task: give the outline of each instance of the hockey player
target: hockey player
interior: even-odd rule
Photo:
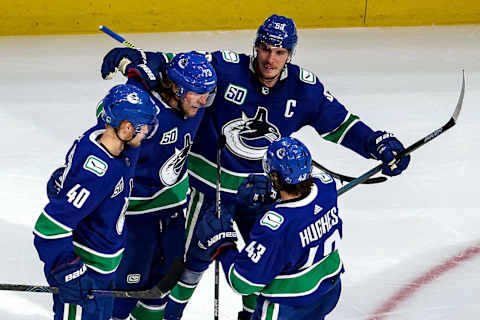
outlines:
[[[113,302],[112,298],[90,297],[88,293],[90,289],[113,289],[114,274],[122,258],[125,244],[124,220],[141,142],[158,124],[156,118],[157,108],[147,93],[131,85],[119,85],[112,88],[103,100],[103,119],[105,123],[103,127],[98,125],[88,130],[73,143],[66,156],[65,167],[58,193],[52,197],[37,220],[34,229],[34,243],[40,258],[44,263],[44,273],[49,284],[59,288],[59,294],[53,297],[54,319],[94,319],[109,320],[111,316]]]
[[[169,62],[172,57],[163,56],[155,61],[155,65],[140,60],[130,65],[124,72],[129,74],[128,83],[149,91],[159,108],[158,120],[161,124],[156,132],[142,144],[134,179],[134,185],[126,215],[127,243],[123,258],[116,272],[116,288],[122,290],[140,290],[149,289],[157,284],[170,267],[175,257],[180,257],[183,261],[185,241],[185,223],[184,210],[187,202],[188,178],[186,171],[186,160],[204,113],[205,109],[213,100],[216,87],[216,75],[214,69],[202,53],[191,52],[178,54]],[[139,301],[135,299],[115,299],[113,313],[114,319],[128,319],[130,314],[137,320],[162,318],[166,299],[147,299]],[[102,105],[96,113],[101,114]],[[154,73],[151,69],[162,70]]]
[[[188,164],[192,194],[187,215],[186,231],[187,235],[186,244],[190,246],[196,221],[215,203],[216,161],[217,141],[222,134],[226,136],[226,148],[222,151],[221,168],[222,212],[235,213],[235,195],[242,182],[249,174],[262,172],[261,160],[271,142],[290,135],[305,126],[312,126],[323,139],[342,145],[364,157],[383,161],[383,174],[391,176],[400,174],[409,164],[410,156],[395,161],[395,155],[404,148],[400,141],[391,134],[383,131],[374,131],[348,110],[325,88],[314,73],[291,63],[297,42],[296,28],[293,20],[282,16],[272,15],[258,28],[251,56],[226,50],[207,54],[216,70],[218,78],[216,98],[211,108],[206,111],[191,152]],[[178,285],[172,290],[165,314],[165,319],[179,319],[186,305],[206,268],[205,264],[197,265],[187,259],[187,268]],[[102,66],[102,74],[104,78],[128,61],[142,60],[140,52],[130,48],[115,48],[105,57]],[[234,216],[242,234],[248,241],[249,229],[256,216],[241,212]],[[244,298],[244,311],[240,316],[249,319],[249,313],[255,309],[255,297]],[[161,59],[165,54],[150,52],[146,54],[149,60]]]
[[[187,157],[206,108],[213,100],[216,87],[216,73],[204,55],[194,52],[176,55],[168,64],[167,57],[163,60],[164,72],[154,74],[158,81],[152,81],[152,74],[148,75],[149,65],[132,65],[129,71],[129,82],[148,89],[160,108],[157,120],[162,124],[152,138],[142,145],[138,164],[134,179],[135,183],[126,216],[127,244],[123,260],[119,267],[116,277],[116,287],[127,290],[138,290],[149,289],[158,283],[168,270],[176,256],[183,260],[185,247],[185,218],[184,211],[186,207],[188,186],[188,176],[186,172]],[[113,315],[115,319],[128,319],[130,314],[136,320],[162,319],[166,301],[166,299],[145,299],[138,302],[134,299],[115,299]]]
[[[263,163],[265,172],[272,182],[273,188],[280,194],[281,199],[259,217],[251,230],[249,240],[243,250],[239,253],[233,243],[235,236],[230,221],[231,217],[224,215],[220,220],[211,215],[205,215],[198,224],[195,244],[202,244],[193,252],[194,258],[205,261],[217,257],[221,262],[228,283],[234,291],[242,295],[259,294],[255,311],[251,319],[260,320],[283,320],[304,319],[321,320],[334,309],[339,299],[341,288],[340,274],[344,271],[338,250],[338,244],[342,237],[342,223],[337,205],[336,183],[327,173],[315,178],[311,176],[311,157],[307,148],[297,139],[286,137],[272,143],[267,150]]]

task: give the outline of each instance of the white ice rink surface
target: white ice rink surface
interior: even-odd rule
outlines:
[[[405,173],[382,184],[356,187],[339,198],[339,206],[344,222],[344,237],[340,251],[347,269],[343,276],[343,291],[338,307],[327,319],[412,319],[416,320],[451,319],[478,319],[480,315],[480,218],[478,192],[480,143],[478,131],[480,118],[480,26],[301,30],[294,62],[316,73],[328,89],[344,104],[374,129],[384,129],[394,132],[407,146],[444,124],[451,116],[460,90],[461,70],[465,69],[467,83],[463,108],[458,125],[437,139],[413,153],[410,166]],[[45,185],[50,173],[62,163],[64,155],[73,139],[95,122],[95,105],[110,87],[124,80],[119,76],[111,81],[102,81],[99,70],[102,57],[111,48],[119,45],[101,33],[94,35],[74,36],[0,37],[0,150],[0,198],[2,203],[0,217],[0,283],[22,283],[45,284],[41,264],[33,247],[32,226],[46,202]],[[126,38],[147,49],[179,51],[194,49],[229,49],[250,53],[255,32],[250,31],[147,34],[126,34]],[[352,175],[359,175],[377,164],[373,161],[364,159],[350,151],[321,140],[309,128],[297,134],[312,150],[315,159],[330,169]],[[0,292],[0,319],[51,319],[51,300],[49,294]],[[213,315],[213,272],[211,268],[200,284],[186,310],[184,319],[211,319]],[[223,282],[221,289],[221,319],[235,319],[241,301]]]

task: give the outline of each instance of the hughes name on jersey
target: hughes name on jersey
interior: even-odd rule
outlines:
[[[337,247],[342,235],[342,221],[339,216],[337,206],[337,194],[335,182],[328,174],[322,174],[319,178],[315,178],[311,191],[308,195],[302,198],[278,203],[257,220],[250,233],[250,239],[245,248],[239,253],[235,250],[231,250],[220,256],[221,262],[229,284],[235,291],[243,295],[258,293],[272,302],[296,306],[302,306],[318,303],[318,299],[332,288],[332,281],[328,281],[343,272],[343,265],[340,258]]]
[[[293,64],[287,63],[277,84],[271,88],[266,87],[256,79],[252,57],[230,51],[216,51],[211,54],[212,62],[218,75],[217,92],[214,104],[207,109],[189,160],[190,183],[193,187],[214,198],[216,170],[216,142],[222,133],[226,138],[226,147],[222,153],[222,190],[227,198],[232,198],[242,180],[250,173],[262,173],[261,160],[268,146],[271,142],[290,135],[305,126],[312,126],[324,139],[347,147],[367,158],[366,141],[373,131],[351,113],[328,92],[313,73]]]
[[[193,143],[194,138],[204,114],[204,108],[200,108],[195,116],[191,118],[186,118],[177,110],[172,108],[155,92],[151,90],[151,95],[157,105],[159,126],[151,138],[143,140],[134,178],[135,182],[131,197],[127,215],[143,214],[176,207],[185,203],[188,189],[187,158]],[[130,77],[127,83],[145,89],[137,78]],[[102,109],[101,104],[97,110],[97,117],[99,117]]]
[[[39,217],[34,228],[35,239],[34,243],[41,259],[45,264],[45,270],[49,271],[61,264],[72,261],[78,255],[86,265],[93,270],[108,277],[116,270],[122,258],[125,242],[124,220],[133,183],[133,177],[138,156],[139,148],[126,148],[118,157],[111,154],[99,143],[99,139],[104,131],[104,126],[97,125],[86,132],[74,142],[66,157],[66,167],[64,171],[62,186],[57,196],[50,200]]]

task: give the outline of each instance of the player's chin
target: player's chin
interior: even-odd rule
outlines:
[[[266,81],[270,80],[270,81],[275,79],[279,76],[280,72],[281,71],[270,69],[268,70],[263,70],[262,75],[261,75],[263,79],[268,80]]]
[[[200,107],[193,106],[189,108],[187,108],[189,109],[185,111],[185,115],[190,118],[194,117],[197,113]]]

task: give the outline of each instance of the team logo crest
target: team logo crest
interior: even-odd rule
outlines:
[[[190,150],[192,145],[191,137],[189,133],[187,133],[184,138],[184,147],[179,151],[176,147],[174,153],[162,166],[159,171],[159,176],[163,184],[167,186],[174,185],[172,184],[176,183],[182,170]]]
[[[223,126],[222,131],[226,138],[226,145],[231,152],[240,157],[250,160],[261,160],[269,145],[273,142],[281,138],[280,130],[273,124],[268,121],[268,110],[263,107],[259,107],[254,117],[249,119],[242,111],[242,118],[234,119]]]

